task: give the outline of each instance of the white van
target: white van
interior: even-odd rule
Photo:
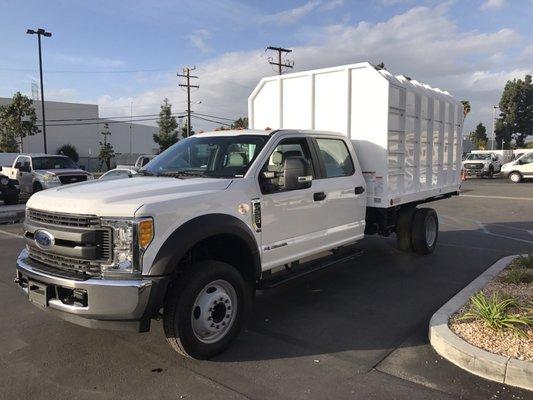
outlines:
[[[525,178],[533,178],[533,152],[529,152],[522,155],[521,157],[514,161],[507,163],[502,166],[501,171],[502,175],[508,177],[511,181],[516,183],[520,182]]]

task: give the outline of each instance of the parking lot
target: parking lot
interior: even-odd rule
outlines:
[[[85,329],[59,320],[29,304],[12,282],[16,256],[23,246],[20,224],[0,225],[0,370],[0,399],[56,399],[68,398],[91,399],[113,399],[117,398],[156,399],[342,399],[346,398],[379,399],[391,398],[406,399],[531,399],[531,393],[481,379],[463,371],[438,356],[429,345],[427,331],[429,319],[438,308],[498,259],[506,255],[533,251],[533,183],[512,184],[505,180],[472,179],[464,182],[462,196],[433,203],[439,214],[440,224],[439,244],[434,254],[425,257],[401,252],[394,247],[395,238],[369,237],[360,242],[361,256],[278,288],[258,293],[253,313],[246,329],[230,350],[213,360],[200,362],[181,358],[166,345],[160,320],[153,322],[151,333],[137,334]]]

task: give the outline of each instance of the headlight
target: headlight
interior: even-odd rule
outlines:
[[[55,175],[51,174],[45,174],[47,175],[42,175],[42,178],[45,183],[60,183],[60,182],[59,178]]]
[[[87,176],[87,180],[94,180],[94,176],[92,174],[88,174]]]
[[[7,178],[1,178],[0,180],[0,184],[6,186],[8,185],[9,181],[9,179]]]
[[[152,241],[154,234],[153,220],[150,218],[143,218],[139,219],[102,219],[102,226],[108,226],[112,228],[113,244],[113,256],[112,263],[107,265],[103,265],[102,269],[104,273],[131,273],[141,273],[143,253]]]

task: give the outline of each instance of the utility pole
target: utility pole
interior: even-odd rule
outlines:
[[[494,150],[495,138],[495,111],[500,107],[496,106],[493,106],[492,125],[492,137],[491,146],[491,150]],[[503,145],[503,137],[502,139],[502,147]]]
[[[130,137],[129,146],[129,162],[132,163],[132,126],[133,108],[133,101],[130,101],[130,116],[129,133]]]
[[[269,64],[278,66],[278,73],[280,76],[283,72],[283,67],[292,69],[294,65],[294,61],[286,60],[284,64],[282,61],[282,53],[291,53],[292,51],[291,49],[287,49],[279,47],[268,46],[265,50],[270,50],[275,51],[278,53],[277,62],[273,61],[273,57],[268,57]]]
[[[37,34],[38,38],[39,61],[40,75],[41,98],[42,114],[43,135],[44,143],[44,153],[47,153],[46,128],[45,115],[45,108],[44,101],[45,103],[44,95],[43,78],[42,61],[41,38],[41,36],[49,37],[53,36],[51,32],[46,32],[45,29],[40,28],[36,30],[28,29],[26,33],[29,34]]]
[[[190,88],[199,88],[199,85],[190,85],[190,79],[193,78],[198,79],[198,76],[190,75],[190,72],[195,70],[197,67],[184,67],[183,70],[183,74],[177,74],[178,77],[182,77],[186,78],[186,84],[179,84],[180,87],[187,87],[187,137],[191,136],[191,105]]]

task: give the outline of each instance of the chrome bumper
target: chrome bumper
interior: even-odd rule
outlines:
[[[15,281],[23,293],[30,298],[30,281],[47,285],[50,289],[40,306],[47,310],[56,311],[61,318],[83,326],[95,328],[142,331],[149,330],[150,320],[158,311],[162,304],[169,277],[146,277],[136,280],[117,280],[92,278],[85,280],[78,280],[53,275],[39,269],[39,264],[29,259],[27,250],[23,250],[17,260],[17,276]],[[77,288],[78,293],[84,293],[85,299],[84,305],[66,302],[57,295],[60,291],[64,293]]]

